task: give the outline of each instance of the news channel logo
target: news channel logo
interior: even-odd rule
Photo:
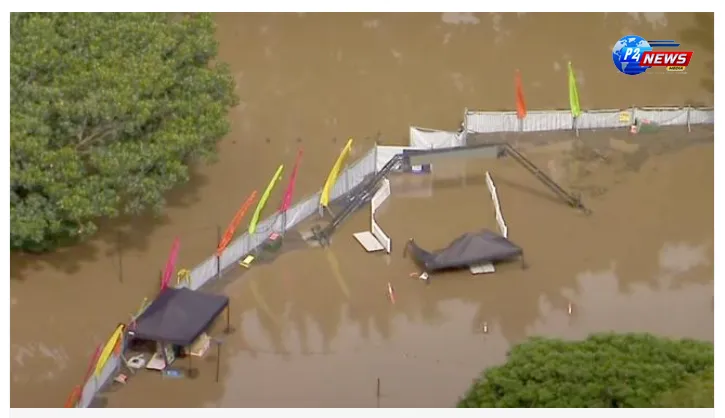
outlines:
[[[616,42],[612,51],[612,56],[615,67],[622,73],[628,75],[638,75],[644,73],[648,68],[639,65],[642,54],[648,51],[652,51],[652,47],[649,42],[640,36],[634,35],[629,35],[623,37]]]
[[[677,50],[670,52],[664,52],[669,48],[676,48],[681,45],[673,40],[648,40],[636,35],[627,35],[618,40],[612,49],[612,60],[620,73],[628,75],[638,75],[644,73],[648,69],[654,67],[667,66],[667,71],[682,71],[689,63],[692,56],[692,51],[681,51]],[[647,65],[640,65],[644,57]],[[653,48],[664,48],[665,50],[659,49],[653,52]]]

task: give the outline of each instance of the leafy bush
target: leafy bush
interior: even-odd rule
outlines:
[[[513,348],[506,364],[487,369],[458,403],[459,407],[713,407],[713,381],[714,359],[712,343],[689,340],[671,340],[647,334],[599,334],[582,341],[566,341],[554,339],[534,338]]]
[[[190,163],[196,158],[214,156],[216,142],[228,132],[227,112],[236,102],[233,79],[225,66],[212,63],[218,51],[210,15],[173,16],[159,13],[12,13],[11,18],[11,146],[10,158],[11,248],[35,251],[50,250],[61,241],[85,239],[97,230],[93,220],[101,216],[112,217],[122,212],[137,213],[149,207],[160,209],[164,203],[163,193],[188,179]]]

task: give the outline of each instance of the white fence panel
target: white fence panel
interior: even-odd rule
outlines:
[[[80,398],[77,404],[77,408],[88,408],[100,390],[113,378],[121,363],[120,357],[116,355],[111,355],[97,376],[93,370],[91,375],[82,389]]]
[[[690,108],[690,124],[714,124],[714,109],[710,108],[699,108],[701,109],[694,108]]]
[[[632,111],[629,109],[622,110],[616,109],[611,109],[607,110],[592,110],[583,112],[576,121],[578,130],[616,128],[623,127],[621,128],[628,127],[633,121]]]
[[[352,189],[361,183],[365,178],[368,175],[375,172],[375,165],[376,161],[375,153],[375,149],[373,148],[366,153],[363,157],[346,168],[339,176],[330,194],[330,201],[334,200],[346,194]]]
[[[249,253],[249,236],[245,233],[233,240],[227,247],[222,254],[220,260],[222,271],[235,263]]]
[[[508,238],[508,230],[502,212],[499,199],[496,188],[488,170],[485,175],[486,183],[492,199],[493,207],[494,205],[495,217],[501,234],[504,238]]]
[[[384,232],[375,219],[375,214],[377,210],[391,194],[390,181],[386,178],[380,188],[375,194],[371,200],[371,232],[375,237],[383,246],[389,255],[391,252],[391,246],[392,242],[390,237]]]
[[[534,111],[528,112],[523,122],[523,132],[537,132],[557,130],[569,130],[573,129],[573,119],[571,114],[569,111],[559,110],[553,111]]]
[[[305,199],[297,204],[292,206],[287,212],[285,230],[292,228],[301,222],[306,218],[313,215],[318,212],[320,196],[320,191],[314,195]]]
[[[492,112],[468,111],[465,115],[465,120],[464,124],[467,132],[480,133],[507,132],[515,132],[519,131],[519,121],[515,112]]]
[[[217,272],[217,257],[213,255],[204,260],[205,261],[198,265],[191,271],[189,281],[189,287],[193,290],[199,289],[202,286],[210,279],[216,276]]]
[[[640,120],[645,119],[662,126],[683,126],[687,125],[688,115],[688,109],[686,108],[675,109],[671,108],[635,108],[635,117]]]

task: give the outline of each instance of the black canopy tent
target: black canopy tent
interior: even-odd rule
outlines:
[[[191,345],[212,323],[226,308],[227,331],[229,328],[229,298],[224,295],[209,294],[185,288],[166,288],[136,320],[132,330],[134,338],[158,342],[163,346],[170,344],[185,347]],[[219,356],[217,356],[217,364],[219,361]]]
[[[523,250],[518,246],[507,239],[493,232],[484,229],[478,232],[468,233],[462,235],[445,248],[431,252],[423,249],[416,244],[413,239],[410,239],[405,250],[410,252],[414,260],[427,272],[457,268],[463,268],[473,265],[506,261],[520,257],[523,265]]]

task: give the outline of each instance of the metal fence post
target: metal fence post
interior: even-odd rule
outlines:
[[[686,110],[687,114],[686,120],[686,124],[688,132],[688,133],[691,132],[691,122],[690,124],[691,116],[691,111],[692,107],[691,106],[687,106]]]

